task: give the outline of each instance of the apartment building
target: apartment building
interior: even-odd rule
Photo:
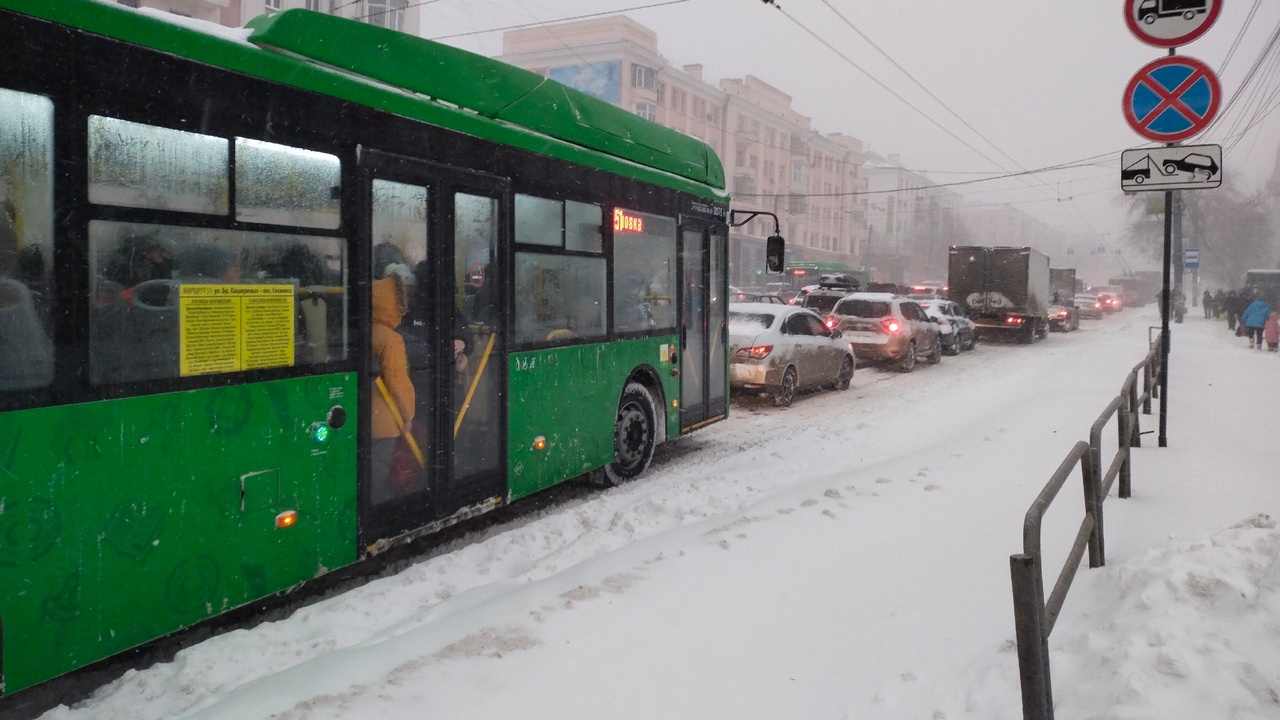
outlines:
[[[870,152],[865,162],[868,194],[866,198],[868,237],[864,253],[869,265],[877,268],[879,277],[887,281],[908,283],[946,277],[949,245],[966,243],[969,233],[956,222],[961,203],[961,195],[942,187],[915,171],[902,167],[900,157],[894,153],[884,157]]]
[[[721,158],[735,210],[775,212],[792,260],[833,260],[857,267],[866,231],[861,141],[839,133],[824,135],[812,127],[810,118],[794,110],[790,95],[754,76],[708,82],[700,64],[673,66],[659,53],[657,33],[624,15],[506,32],[500,60],[541,74],[709,143]],[[754,285],[763,282],[764,239],[775,231],[773,219],[761,215],[730,234],[730,273],[733,284]]]

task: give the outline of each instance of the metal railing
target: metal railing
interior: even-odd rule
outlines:
[[[1143,414],[1151,415],[1151,399],[1158,396],[1156,383],[1159,376],[1160,347],[1158,335],[1143,360],[1128,373],[1119,394],[1111,400],[1091,426],[1088,441],[1077,442],[1030,506],[1024,518],[1023,552],[1010,557],[1016,636],[1024,720],[1053,720],[1053,709],[1048,640],[1084,554],[1088,550],[1090,568],[1105,566],[1105,543],[1103,517],[1103,504],[1114,484],[1119,481],[1118,497],[1129,498],[1131,494],[1130,448],[1140,447],[1139,406]],[[1041,526],[1045,513],[1078,466],[1080,470],[1085,512],[1065,562],[1049,595],[1045,597],[1041,545]],[[1118,446],[1104,472],[1102,468],[1102,433],[1114,416],[1116,420]]]

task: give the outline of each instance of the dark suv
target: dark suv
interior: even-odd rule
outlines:
[[[857,291],[861,282],[855,277],[844,274],[826,274],[821,276],[819,286],[802,297],[801,305],[823,316],[829,315],[837,302],[848,295]]]
[[[828,320],[828,326],[840,329],[844,338],[853,345],[855,354],[859,360],[876,360],[896,362],[901,372],[912,372],[918,357],[923,357],[931,364],[939,363],[942,353],[941,336],[938,323],[927,315],[917,302],[897,295],[885,293],[854,293],[844,297],[836,303]]]

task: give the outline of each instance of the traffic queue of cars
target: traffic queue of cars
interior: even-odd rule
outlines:
[[[817,388],[848,389],[857,366],[878,363],[909,374],[919,362],[936,365],[944,354],[955,355],[977,348],[977,329],[961,305],[930,293],[857,292],[855,288],[824,283],[796,298],[796,305],[772,293],[731,289],[728,324],[730,348],[730,385],[733,390],[767,395],[777,407],[790,406],[798,392]],[[1120,308],[1119,294],[1076,294],[1074,302],[1055,304],[1049,323],[1064,331],[1078,328],[1080,318],[1097,319]]]

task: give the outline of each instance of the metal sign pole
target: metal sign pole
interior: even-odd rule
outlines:
[[[1169,320],[1171,309],[1171,293],[1172,233],[1173,191],[1165,191],[1165,205],[1163,261],[1163,283],[1161,297],[1161,357],[1159,381],[1160,385],[1160,405],[1158,443],[1158,447],[1167,447],[1168,370],[1168,361],[1170,349],[1170,329]]]

